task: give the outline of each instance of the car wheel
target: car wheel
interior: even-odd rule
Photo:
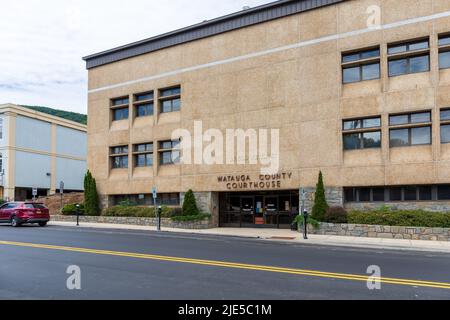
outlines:
[[[20,225],[20,223],[17,217],[15,215],[13,218],[12,216],[11,223],[12,227],[19,227]]]
[[[46,227],[47,226],[47,222],[39,222],[39,226],[42,227]]]

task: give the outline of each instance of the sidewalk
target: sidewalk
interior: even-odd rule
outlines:
[[[163,228],[162,232],[177,233],[228,236],[248,238],[255,238],[273,241],[289,242],[297,244],[318,245],[347,247],[380,249],[387,250],[403,250],[450,253],[450,242],[436,241],[406,240],[374,238],[365,238],[342,236],[320,235],[309,235],[309,240],[304,240],[302,234],[290,230],[268,229],[234,228],[220,228],[201,230],[192,230]],[[90,223],[80,223],[80,228],[93,228],[104,229],[127,230],[156,231],[156,227],[129,225]],[[75,226],[74,222],[62,222],[50,221],[49,226]]]

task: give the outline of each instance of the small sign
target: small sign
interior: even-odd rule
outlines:
[[[255,220],[255,224],[258,225],[264,225],[265,223],[264,218],[260,217],[256,217]]]
[[[32,191],[33,198],[34,197],[36,197],[38,193],[38,189],[37,188],[33,188]]]
[[[62,180],[60,183],[60,189],[59,187],[60,193],[61,194],[65,193],[64,192],[64,183]]]
[[[152,189],[153,199],[157,199],[157,188],[155,185]]]

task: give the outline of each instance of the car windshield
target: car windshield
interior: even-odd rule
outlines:
[[[24,205],[25,208],[30,209],[45,209],[45,206],[41,204],[29,203],[28,203]]]

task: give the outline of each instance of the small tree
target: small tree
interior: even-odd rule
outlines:
[[[85,211],[86,215],[91,216],[98,216],[100,212],[99,205],[97,188],[96,187],[96,181],[93,177],[90,171],[88,171],[85,176],[84,181],[85,208]]]
[[[324,221],[325,215],[329,207],[325,195],[325,191],[322,172],[320,172],[319,175],[318,183],[317,183],[315,196],[313,209],[312,210],[312,218],[318,221]]]
[[[182,214],[185,216],[196,216],[200,214],[200,212],[197,206],[195,196],[192,190],[189,190],[185,195],[182,210]]]

